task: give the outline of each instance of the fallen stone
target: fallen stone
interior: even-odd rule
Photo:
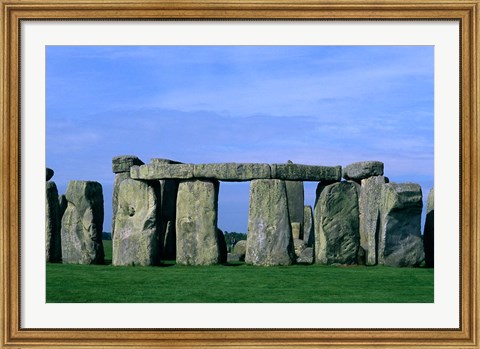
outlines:
[[[301,224],[297,222],[293,222],[291,223],[292,235],[293,239],[300,239],[301,235]]]
[[[245,261],[248,264],[265,266],[284,265],[291,265],[295,260],[291,228],[288,215],[288,206],[285,182],[280,180],[257,179],[251,181],[247,242],[247,247]]]
[[[116,213],[115,232],[112,243],[112,263],[117,266],[122,265],[136,265],[145,266],[158,265],[160,261],[159,246],[160,240],[159,228],[157,222],[158,212],[159,182],[147,182],[130,179],[125,179],[120,184],[118,190],[118,208]]]
[[[299,264],[312,264],[314,260],[314,250],[312,247],[308,247],[304,249],[297,258],[296,262]]]
[[[271,178],[274,179],[292,180],[313,181],[340,181],[342,174],[341,166],[318,166],[295,164],[271,164]]]
[[[58,263],[62,261],[61,238],[61,212],[58,199],[58,191],[55,183],[50,181],[46,183],[46,249],[46,261],[52,263]]]
[[[177,240],[177,264],[190,265],[208,265],[222,263],[222,253],[217,234],[218,200],[219,182],[214,180],[184,180],[179,183],[177,198],[176,228]]]
[[[376,176],[382,176],[384,173],[384,166],[383,162],[377,161],[365,161],[353,163],[345,167],[343,173],[343,178],[353,180],[361,180],[369,177]]]
[[[239,256],[240,260],[240,261],[244,261],[245,259],[246,252],[247,242],[246,240],[239,240],[234,246],[233,250],[233,254]]]
[[[144,164],[145,163],[136,156],[132,155],[124,155],[122,156],[117,156],[113,157],[112,162],[112,172],[114,173],[129,172],[132,166],[139,166]]]
[[[194,178],[211,178],[226,181],[248,181],[254,179],[270,179],[270,167],[268,164],[246,163],[218,163],[214,164],[202,164],[194,165]]]
[[[382,198],[380,212],[381,219],[380,224],[381,229],[379,235],[378,262],[380,264],[398,267],[417,266],[424,260],[424,254],[420,223],[421,219],[422,205],[422,193],[421,188],[418,184],[408,183],[397,184],[395,183],[390,183],[382,185]]]
[[[173,164],[155,163],[139,166],[133,166],[130,170],[131,178],[136,179],[152,180],[159,179],[190,179],[194,178],[194,164]]]
[[[314,225],[313,220],[313,211],[311,206],[304,206],[304,235],[303,239],[307,244],[308,247],[311,247],[313,243],[313,239],[314,235],[313,229]]]
[[[90,264],[104,264],[104,253],[102,240],[103,222],[104,215],[103,206],[103,198],[102,187],[100,183],[92,181],[70,181],[65,195],[68,202],[67,208],[63,216],[61,230],[62,258],[63,263]]]
[[[340,182],[328,185],[319,184],[317,188],[317,196],[314,215],[315,225],[315,261],[319,264],[333,264],[335,263],[348,265],[356,263],[359,244],[359,215],[357,190],[354,184],[347,182]]]
[[[434,268],[434,188],[432,188],[429,193],[427,201],[426,214],[426,218],[425,222],[423,239],[424,243],[425,263],[428,268]]]
[[[384,176],[374,176],[361,180],[361,189],[359,201],[360,219],[360,244],[365,252],[365,265],[376,265],[378,261],[377,252],[378,247],[377,244],[379,238],[380,224],[380,209],[382,194],[382,187],[386,182]]]
[[[46,170],[46,181],[48,181],[53,177],[54,173],[55,172],[51,169],[47,167]]]

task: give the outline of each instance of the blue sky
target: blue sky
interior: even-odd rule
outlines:
[[[385,162],[385,175],[395,182],[415,182],[422,185],[424,200],[433,184],[433,89],[434,47],[428,46],[48,46],[46,50],[47,64],[46,141],[47,165],[55,170],[54,180],[63,194],[70,179],[97,180],[104,188],[105,214],[104,231],[110,231],[111,217],[111,196],[114,176],[111,170],[111,158],[116,155],[135,154],[147,163],[151,157],[168,158],[184,162],[252,162],[281,163],[291,160],[296,163],[326,165],[343,165],[364,160],[379,160]],[[219,211],[219,226],[222,230],[247,232],[249,183],[222,183],[220,188]],[[316,183],[305,183],[305,199],[307,204],[314,204]]]

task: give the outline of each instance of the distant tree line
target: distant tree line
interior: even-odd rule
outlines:
[[[238,241],[247,239],[247,235],[244,233],[235,232],[231,232],[225,231],[224,234],[227,246],[227,250],[230,252],[232,251],[233,247]]]

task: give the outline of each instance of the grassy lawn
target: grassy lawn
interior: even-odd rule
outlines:
[[[159,267],[115,267],[111,265],[75,265],[47,264],[47,302],[52,303],[119,303],[123,302],[142,303],[146,302],[161,303],[167,302],[182,303],[309,303],[421,303],[434,301],[433,269],[415,268],[366,267],[362,266],[340,267],[313,265],[309,266],[299,265],[284,267],[257,267],[239,264],[200,267],[175,265],[171,262]],[[111,262],[111,242],[107,241],[105,245],[106,261]]]

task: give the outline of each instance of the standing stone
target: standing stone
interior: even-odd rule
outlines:
[[[222,262],[221,248],[219,244],[217,233],[218,205],[219,182],[215,180],[182,180],[179,184],[177,198],[176,226],[177,256],[177,264],[190,265],[206,265],[217,264]]]
[[[296,262],[299,264],[312,264],[314,259],[314,251],[312,247],[308,247],[304,249],[297,258]]]
[[[295,259],[292,234],[288,211],[288,205],[285,182],[281,180],[274,180],[261,179],[251,181],[247,243],[245,262],[249,264],[266,266],[283,265],[291,265]]]
[[[293,239],[300,239],[301,233],[301,224],[297,222],[292,222],[291,225],[292,231],[292,235]]]
[[[353,183],[347,182],[339,182],[334,184],[326,185],[319,183],[317,190],[317,196],[314,215],[315,225],[315,257],[316,263],[323,264],[355,264],[357,260],[357,256],[359,245],[359,221],[358,196],[356,187]]]
[[[120,184],[118,190],[118,206],[116,214],[115,226],[116,232],[113,239],[112,261],[113,265],[139,265],[143,266],[154,265],[158,265],[160,260],[159,248],[160,238],[158,223],[157,219],[159,206],[158,207],[159,186],[159,182],[147,182],[130,179],[125,179]]]
[[[289,218],[291,223],[299,223],[300,226],[299,237],[296,238],[303,238],[303,233],[304,211],[304,185],[302,181],[285,181],[287,195],[288,205]]]
[[[376,265],[378,261],[378,243],[380,227],[380,210],[382,187],[386,182],[385,177],[381,176],[373,176],[362,180],[361,181],[361,188],[359,201],[360,217],[360,244],[365,253],[365,265]]]
[[[307,246],[311,247],[314,234],[313,229],[314,225],[313,220],[313,211],[311,206],[304,206],[304,235],[303,239],[307,244]]]
[[[46,181],[48,181],[53,177],[54,173],[53,169],[51,169],[47,167],[46,170]]]
[[[112,170],[115,174],[113,190],[112,197],[112,212],[111,235],[113,240],[115,232],[115,227],[116,213],[118,205],[118,192],[120,183],[124,180],[130,178],[130,168],[133,166],[138,166],[144,164],[137,156],[131,155],[125,155],[113,157],[112,162]]]
[[[64,216],[63,215],[67,207],[68,203],[64,194],[60,195],[59,194],[58,198],[60,213],[60,218]]]
[[[102,241],[103,220],[104,216],[102,187],[100,183],[91,181],[70,181],[65,195],[68,202],[68,205],[62,219],[61,235],[62,249],[62,257],[63,263],[92,264],[103,264],[104,260],[104,253]]]
[[[380,212],[381,217],[380,224],[378,263],[386,265],[399,267],[410,266],[418,266],[424,259],[423,243],[421,233],[422,193],[421,188],[418,184],[408,183],[397,184],[395,183],[387,183],[382,186],[382,196]]]
[[[434,188],[432,188],[429,193],[427,201],[426,216],[423,239],[424,239],[424,243],[425,261],[426,267],[430,268],[434,268]]]
[[[58,191],[55,183],[51,181],[46,183],[46,248],[46,262],[56,263],[61,262],[62,258],[61,243],[61,215],[58,199]]]
[[[239,257],[239,261],[244,261],[245,259],[246,252],[247,242],[246,240],[239,240],[234,246],[233,250],[233,254],[238,256]]]

